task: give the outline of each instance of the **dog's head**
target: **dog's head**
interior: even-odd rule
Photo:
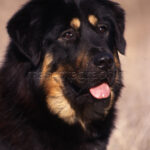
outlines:
[[[45,92],[47,105],[51,113],[57,116],[70,124],[74,124],[76,122],[80,122],[83,126],[91,121],[104,118],[113,106],[120,92],[122,86],[121,79],[121,73],[120,64],[118,56],[118,50],[121,54],[125,54],[125,41],[123,36],[124,30],[124,12],[116,3],[105,0],[81,0],[77,1],[69,0],[57,0],[53,1],[49,0],[32,0],[12,18],[8,25],[8,30],[13,42],[18,47],[18,51],[24,59],[25,62],[29,62],[33,67],[32,69],[35,73],[40,72],[35,82],[39,83]]]

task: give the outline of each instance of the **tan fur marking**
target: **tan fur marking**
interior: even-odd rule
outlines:
[[[111,90],[111,98],[109,106],[105,109],[105,115],[107,115],[112,106],[114,102],[114,93],[112,88]],[[114,55],[114,60],[115,64],[118,69],[120,68],[120,64],[119,57],[117,52],[115,52]],[[115,79],[115,82],[118,82],[119,78],[119,72],[117,71]]]
[[[117,68],[120,68],[120,64],[119,57],[116,51],[114,54],[114,61]]]
[[[59,117],[70,124],[73,124],[74,123],[76,119],[75,114],[75,112],[71,107],[67,99],[64,97],[62,89],[63,89],[63,85],[59,73],[53,73],[49,80],[48,82],[47,80],[47,89],[48,93],[47,100],[48,107],[49,107],[51,112],[58,115]]]
[[[111,109],[114,102],[114,94],[113,90],[111,90],[111,94],[110,103],[108,107],[106,108],[105,109],[105,115],[107,115],[110,109]]]
[[[49,110],[54,114],[58,115],[58,117],[62,119],[66,122],[70,124],[71,124],[75,123],[76,119],[76,115],[74,110],[72,108],[67,99],[64,97],[63,92],[63,84],[61,78],[61,73],[63,69],[63,68],[60,67],[57,71],[49,75],[46,75],[46,74],[48,70],[49,65],[52,61],[52,57],[48,54],[47,56],[46,54],[44,61],[42,69],[41,78],[41,85],[42,83],[46,91],[47,95],[47,99],[46,99]]]
[[[98,22],[98,18],[94,15],[89,15],[88,17],[88,21],[89,21],[91,25],[96,26]]]
[[[48,67],[49,65],[52,61],[53,60],[52,55],[48,54],[45,55],[47,56],[45,56],[42,68],[41,77],[40,81],[41,85],[43,81],[46,77],[46,74],[48,70]]]
[[[120,79],[119,72],[118,70],[120,70],[120,66],[121,68],[120,64],[119,57],[117,52],[114,53],[114,58],[115,66],[118,68],[117,72],[116,73],[115,82],[117,83],[119,80]]]
[[[80,28],[81,24],[80,20],[77,18],[73,18],[71,22],[70,23],[71,27],[72,27],[77,30],[78,29]]]
[[[78,119],[79,122],[82,128],[86,131],[86,126],[84,122],[80,119]]]

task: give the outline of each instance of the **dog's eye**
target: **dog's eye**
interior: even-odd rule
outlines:
[[[68,40],[66,41],[71,40],[75,40],[76,39],[76,35],[74,30],[72,29],[70,29],[65,31],[61,34],[61,38],[64,40]]]
[[[108,26],[104,24],[100,24],[99,26],[98,24],[99,31],[102,33],[104,33],[108,31]]]

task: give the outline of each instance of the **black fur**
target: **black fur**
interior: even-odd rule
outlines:
[[[125,53],[125,41],[123,36],[124,30],[124,11],[118,4],[107,0],[80,0],[76,1],[70,0],[32,0],[19,11],[15,14],[8,24],[8,32],[11,38],[11,40],[6,55],[5,61],[0,71],[0,149],[3,150],[106,150],[109,137],[114,126],[115,114],[115,104],[120,94],[122,86],[121,71],[119,61],[117,51],[123,54]],[[78,116],[85,124],[85,130],[78,121],[73,124],[69,124],[48,109],[46,101],[46,92],[44,86],[40,84],[42,68],[46,54],[51,54],[53,59],[47,74],[51,74],[57,71],[60,65],[65,69],[60,73],[63,83],[63,95],[68,99],[69,103]],[[103,100],[97,100],[90,95],[89,88],[98,85],[106,81],[113,90],[114,96],[113,103],[107,114],[104,114],[104,110],[110,104],[110,98]],[[94,65],[94,60],[101,56],[106,54],[118,60],[118,65],[114,60],[113,67],[109,68],[101,69]],[[89,24],[87,19],[89,14],[94,14],[100,20],[97,24],[106,24],[107,28],[104,27],[104,32],[100,32],[98,27],[93,26]],[[72,18],[80,18],[81,24],[79,31],[70,28],[70,22]],[[83,49],[87,58],[86,65],[77,66],[76,63]],[[68,29],[74,36],[70,38],[65,36]]]

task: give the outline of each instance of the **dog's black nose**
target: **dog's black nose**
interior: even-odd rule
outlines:
[[[94,64],[101,69],[106,70],[112,68],[112,67],[114,63],[113,64],[114,60],[113,62],[113,56],[110,54],[106,53],[102,53],[97,55],[94,57]]]

